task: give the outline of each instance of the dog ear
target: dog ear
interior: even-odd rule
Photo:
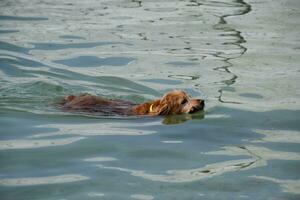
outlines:
[[[158,108],[158,115],[167,115],[171,114],[171,102],[169,102],[168,103],[167,98],[165,98],[161,100],[159,105]]]
[[[169,104],[163,104],[165,105],[160,105],[158,112],[158,115],[168,115],[170,111],[170,109],[168,105]]]

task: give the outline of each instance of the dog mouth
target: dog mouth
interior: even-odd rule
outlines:
[[[195,113],[199,111],[202,111],[204,108],[204,102],[202,102],[198,105],[194,106],[190,109],[188,113],[190,114]]]
[[[195,113],[201,110],[201,109],[193,107],[193,108],[190,109],[188,113],[191,114]]]

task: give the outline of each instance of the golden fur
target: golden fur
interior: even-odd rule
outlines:
[[[61,103],[62,107],[66,110],[70,110],[88,112],[99,112],[105,114],[133,115],[168,115],[175,114],[192,113],[203,110],[204,106],[204,100],[200,99],[192,99],[187,93],[183,91],[176,90],[165,94],[162,98],[140,104],[137,105],[133,103],[127,101],[121,100],[110,100],[95,96],[86,94],[86,95],[75,96],[71,95],[64,98]]]

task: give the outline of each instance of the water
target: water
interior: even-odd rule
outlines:
[[[299,39],[299,2],[291,0],[273,1],[264,0],[254,1],[227,0],[165,1],[92,1],[25,1],[0,1],[0,186],[1,199],[141,199],[300,199],[300,144]],[[87,93],[132,101],[137,103],[158,97],[171,89],[182,89],[188,91],[192,96],[206,99],[205,113],[163,117],[135,117],[105,116],[83,113],[67,113],[60,110],[55,104],[63,95]]]

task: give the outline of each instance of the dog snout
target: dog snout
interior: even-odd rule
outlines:
[[[203,110],[205,103],[204,105],[204,100],[200,99],[195,99],[191,101],[193,102],[193,104],[189,111],[189,113],[192,113]]]
[[[197,104],[193,106],[194,109],[201,110],[203,109],[205,105],[204,100],[200,99],[196,99]]]
[[[203,108],[205,105],[204,100],[200,99],[198,99],[199,105]]]

